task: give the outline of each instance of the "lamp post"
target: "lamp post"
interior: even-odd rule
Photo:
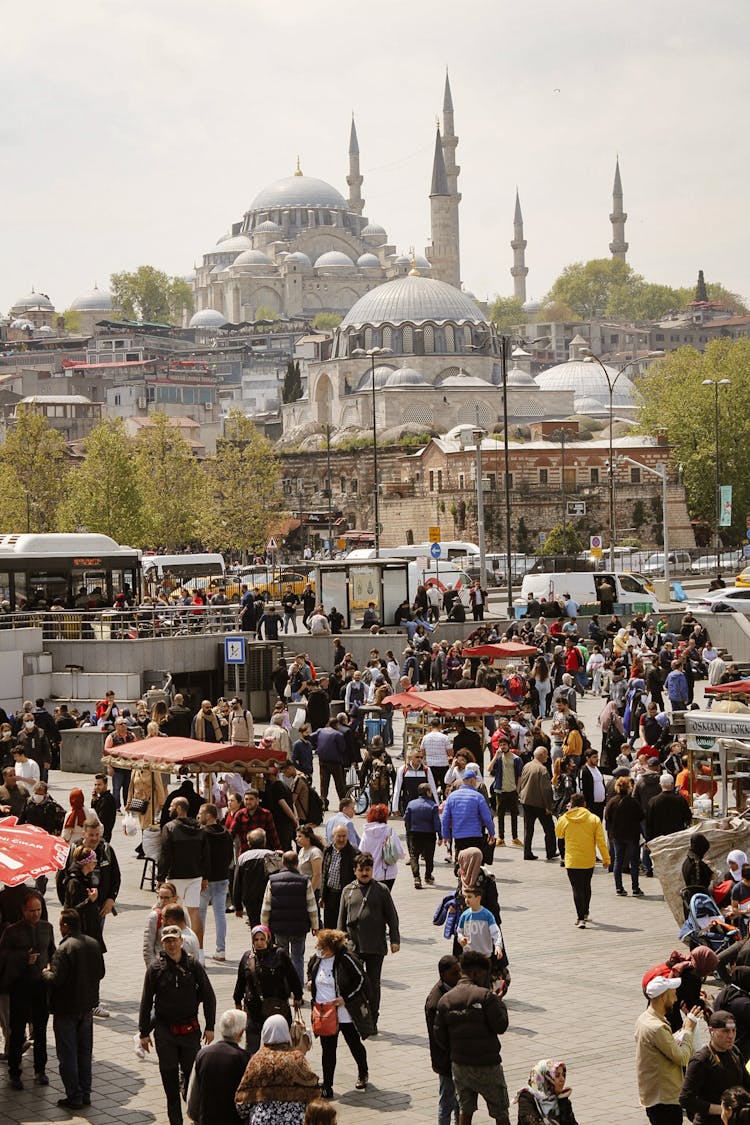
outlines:
[[[667,584],[666,596],[669,600],[669,579],[670,575],[669,562],[668,524],[667,501],[667,463],[659,463],[653,468],[643,463],[622,455],[619,459],[635,466],[640,469],[658,477],[662,481],[663,533],[664,570],[664,579]]]
[[[703,379],[702,386],[712,386],[714,390],[715,405],[714,422],[715,446],[715,502],[716,524],[716,563],[718,568],[720,564],[719,559],[721,545],[720,530],[721,508],[720,463],[719,432],[719,388],[731,385],[729,379]]]
[[[569,435],[567,430],[563,429],[557,429],[548,436],[553,440],[561,443],[561,479],[562,501],[562,534],[563,548],[562,552],[565,556],[567,549],[567,514],[566,501],[565,478],[565,442]]]
[[[615,538],[616,534],[615,513],[615,471],[613,441],[613,398],[615,387],[618,381],[628,368],[639,362],[638,358],[634,358],[619,368],[613,378],[600,358],[589,348],[581,348],[581,354],[594,362],[598,364],[605,378],[608,389],[609,445],[609,553],[610,569],[615,570]],[[656,358],[661,356],[665,353],[658,351],[650,351],[645,358]]]
[[[376,410],[375,379],[375,357],[392,354],[390,349],[379,347],[368,349],[354,349],[352,355],[369,357],[371,364],[372,429],[374,488],[375,546],[376,558],[379,558],[380,548],[379,493]]]
[[[486,563],[485,542],[483,485],[482,472],[482,440],[487,432],[477,425],[473,432],[476,454],[476,492],[477,514],[477,533],[479,554],[480,584],[484,584]]]
[[[508,418],[507,387],[507,351],[509,344],[509,339],[506,335],[499,338],[501,371],[503,391],[503,438],[504,460],[505,506],[506,558],[507,582],[507,597],[508,617],[513,618],[511,529],[510,481]]]
[[[332,426],[327,422],[325,431],[326,439],[327,482],[328,518],[328,542],[329,558],[333,559],[332,534],[332,488],[331,465],[331,451],[330,442]]]

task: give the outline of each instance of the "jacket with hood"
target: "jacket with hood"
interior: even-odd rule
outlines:
[[[205,825],[204,830],[208,854],[208,873],[207,878],[209,882],[220,882],[228,879],[229,871],[233,858],[233,843],[231,835],[220,823]]]
[[[555,831],[557,837],[565,840],[565,868],[580,869],[594,868],[597,848],[604,866],[610,865],[610,858],[601,821],[597,816],[581,806],[570,809],[558,820]]]
[[[171,879],[209,879],[209,857],[206,836],[202,827],[192,817],[178,817],[168,823],[162,831],[162,844],[159,865],[159,876],[160,880]]]

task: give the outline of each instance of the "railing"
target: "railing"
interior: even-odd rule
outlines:
[[[212,606],[176,605],[172,606],[141,606],[120,610],[106,609],[95,611],[84,611],[71,609],[28,611],[0,615],[0,629],[41,628],[44,641],[111,640],[118,641],[233,633],[239,630],[238,606]]]

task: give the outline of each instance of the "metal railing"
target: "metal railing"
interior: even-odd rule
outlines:
[[[106,609],[94,611],[69,609],[28,611],[0,614],[0,629],[41,628],[44,641],[66,641],[89,640],[121,641],[214,634],[219,635],[236,632],[239,628],[238,609],[237,605],[213,606],[139,606],[120,610]]]

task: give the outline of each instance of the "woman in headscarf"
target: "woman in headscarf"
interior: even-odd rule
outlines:
[[[251,1125],[303,1125],[307,1105],[317,1097],[319,1092],[318,1078],[309,1066],[303,1053],[293,1048],[288,1023],[282,1015],[272,1015],[263,1022],[261,1033],[261,1047],[250,1059],[235,1095],[237,1114]]]
[[[679,1031],[683,1025],[685,1012],[690,1011],[697,1006],[701,1006],[708,1015],[711,1009],[707,1004],[703,985],[707,977],[716,972],[719,964],[719,959],[716,953],[706,946],[696,946],[687,956],[681,952],[673,952],[666,962],[670,967],[672,976],[680,978],[681,984],[676,993],[677,1001],[666,1014],[666,1018],[674,1033]],[[716,1005],[717,1011],[721,1005]]]
[[[690,846],[681,870],[684,887],[702,888],[708,894],[715,877],[715,873],[712,867],[703,858],[708,852],[710,848],[710,843],[704,834],[695,831],[690,838]]]
[[[461,850],[455,866],[455,873],[459,879],[456,891],[456,919],[460,916],[467,907],[465,893],[466,889],[473,889],[480,894],[482,904],[493,916],[498,926],[501,926],[501,913],[495,877],[490,868],[483,865],[483,857],[481,849],[474,847]],[[491,962],[491,976],[493,980],[504,980],[503,993],[509,986],[511,977],[508,966],[507,948],[503,937],[503,956],[498,959],[493,955]],[[454,933],[453,955],[459,958],[463,950]]]
[[[517,1093],[518,1111],[518,1125],[538,1125],[543,1122],[553,1122],[562,1125],[577,1125],[570,1098],[571,1088],[566,1085],[567,1070],[565,1062],[552,1059],[538,1061],[531,1070],[527,1084]]]
[[[270,1015],[281,1015],[289,1026],[292,1020],[289,998],[293,997],[294,1008],[300,1008],[303,996],[302,984],[288,954],[274,943],[270,929],[264,925],[256,925],[251,930],[252,949],[244,953],[240,962],[233,997],[235,1006],[247,1012],[246,1046],[251,1055],[259,1049],[264,1022]]]
[[[83,838],[83,826],[86,818],[95,816],[92,809],[84,807],[84,795],[82,789],[72,789],[69,795],[70,811],[65,820],[61,835],[64,840],[73,846],[80,844]]]

